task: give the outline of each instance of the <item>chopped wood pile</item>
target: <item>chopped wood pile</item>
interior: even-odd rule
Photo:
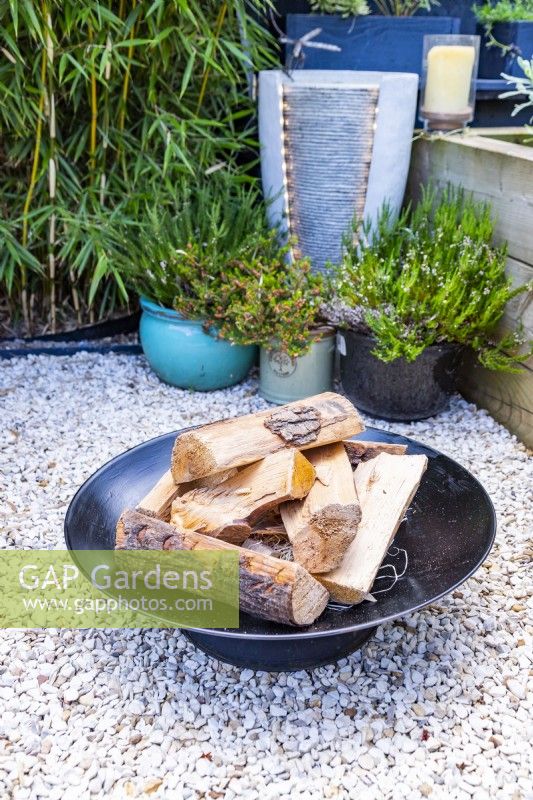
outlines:
[[[237,550],[239,554],[240,609],[261,618],[292,625],[310,625],[323,611],[329,599],[354,604],[367,598],[377,573],[420,482],[428,461],[424,455],[406,455],[406,446],[355,439],[365,428],[357,411],[345,397],[328,392],[280,408],[209,424],[177,436],[169,469],[134,510],[125,510],[117,524],[116,549],[215,550]],[[293,560],[278,557],[264,543],[273,536],[283,541]]]

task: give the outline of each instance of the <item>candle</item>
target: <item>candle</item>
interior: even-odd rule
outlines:
[[[469,99],[470,87],[476,52],[475,47],[458,45],[434,45],[427,54],[427,77],[424,98],[424,112],[431,114],[463,114],[470,110]]]

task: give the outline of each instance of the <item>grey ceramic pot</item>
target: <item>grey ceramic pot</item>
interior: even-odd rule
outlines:
[[[332,390],[336,339],[334,329],[325,328],[319,341],[313,343],[307,353],[295,359],[281,352],[262,347],[260,351],[260,373],[259,394],[268,401],[278,404],[283,404]]]
[[[393,420],[412,421],[432,416],[446,409],[451,394],[455,391],[455,384],[463,348],[448,344],[429,346],[413,363],[401,358],[389,363],[382,362],[371,353],[376,344],[372,337],[347,331],[343,333],[346,345],[346,354],[341,356],[340,363],[342,384],[345,392],[356,407],[378,418]]]

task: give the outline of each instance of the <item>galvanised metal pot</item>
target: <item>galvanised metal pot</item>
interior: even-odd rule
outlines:
[[[313,343],[306,353],[298,357],[292,357],[278,350],[272,350],[262,347],[260,351],[260,373],[259,394],[268,401],[278,404],[299,400],[332,389],[336,341],[334,329],[324,328],[316,332],[321,334],[320,340]]]
[[[372,337],[346,330],[343,334],[345,342],[345,352],[340,359],[341,379],[344,391],[357,408],[375,417],[393,420],[412,421],[429,417],[442,411],[447,407],[451,395],[455,390],[455,383],[463,348],[452,344],[434,345],[426,348],[412,363],[400,358],[386,364],[371,353],[375,346],[375,341]]]
[[[177,387],[200,391],[208,391],[228,387],[243,380],[254,363],[257,351],[255,346],[234,345],[227,341],[216,337],[216,330],[208,333],[203,329],[202,321],[185,319],[176,311],[158,305],[143,297],[140,300],[142,311],[139,331],[141,344],[145,355],[151,367],[161,380]]]

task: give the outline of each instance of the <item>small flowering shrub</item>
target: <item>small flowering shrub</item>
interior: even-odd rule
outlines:
[[[260,239],[254,253],[250,252],[245,259],[234,259],[222,276],[216,291],[216,301],[213,306],[213,320],[225,337],[239,344],[255,344],[272,349],[280,350],[296,358],[306,352],[314,339],[314,330],[322,324],[321,308],[324,301],[325,283],[322,275],[313,273],[308,259],[294,257],[291,263],[287,261],[290,246],[279,247],[275,231],[271,231]]]
[[[222,176],[213,177],[202,186],[184,186],[178,191],[175,211],[162,213],[155,207],[144,222],[140,233],[131,244],[130,282],[140,294],[165,307],[174,309],[187,318],[203,320],[205,329],[216,328],[219,336],[236,344],[258,344],[282,350],[297,357],[307,350],[312,340],[312,330],[319,322],[323,280],[321,276],[312,274],[309,261],[295,258],[289,266],[287,262],[289,247],[280,246],[276,230],[268,230],[264,206],[255,188],[235,187]]]
[[[372,335],[376,339],[375,355],[386,363],[400,357],[413,362],[430,344],[453,343],[469,347],[477,353],[480,363],[491,369],[515,371],[523,357],[515,355],[522,338],[517,334],[511,334],[496,342],[492,335],[510,299],[528,287],[512,289],[505,273],[506,248],[492,246],[493,225],[488,205],[479,203],[459,191],[450,189],[437,198],[433,192],[425,192],[416,208],[409,206],[395,220],[387,208],[382,211],[374,232],[366,225],[358,233],[358,241],[346,240],[344,260],[335,273],[335,289],[341,305],[358,312],[359,330]]]

